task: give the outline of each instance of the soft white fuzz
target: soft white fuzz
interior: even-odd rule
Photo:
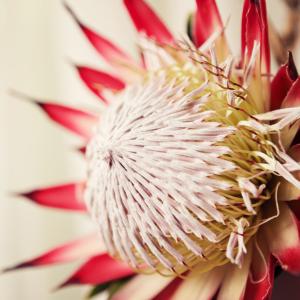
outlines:
[[[100,227],[102,236],[111,254],[119,256],[137,269],[141,260],[154,269],[158,262],[171,271],[174,265],[165,253],[169,253],[176,263],[184,264],[184,258],[175,245],[178,240],[189,250],[197,256],[203,256],[203,250],[190,236],[217,242],[217,237],[206,225],[212,220],[223,224],[225,218],[215,205],[225,206],[228,200],[215,191],[230,189],[230,184],[210,177],[233,169],[236,165],[220,157],[229,152],[229,148],[216,144],[235,131],[234,127],[221,125],[220,123],[206,120],[215,112],[209,111],[201,111],[201,104],[207,96],[203,92],[206,84],[190,93],[184,91],[188,83],[176,84],[167,80],[163,74],[142,85],[130,87],[106,112],[88,149],[89,172],[86,193],[86,199],[91,212]]]

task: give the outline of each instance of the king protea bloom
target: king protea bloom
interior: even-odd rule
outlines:
[[[95,292],[107,289],[114,300],[183,299],[217,300],[266,299],[271,295],[276,263],[290,273],[300,273],[300,208],[298,200],[300,196],[300,146],[297,142],[300,116],[300,82],[291,53],[286,65],[282,65],[274,77],[270,72],[270,54],[265,0],[245,0],[242,18],[241,57],[235,57],[231,54],[217,7],[214,0],[196,0],[197,10],[190,19],[188,35],[176,38],[143,0],[123,0],[139,34],[137,38],[142,61],[136,62],[117,46],[84,25],[67,6],[69,11],[95,49],[115,70],[112,74],[82,66],[77,67],[80,77],[91,91],[106,105],[101,116],[52,103],[37,102],[50,118],[83,138],[85,145],[82,149],[87,161],[87,181],[54,186],[23,194],[38,204],[75,211],[90,212],[98,233],[71,242],[9,269],[13,269],[72,261],[83,257],[88,260],[61,286],[77,283],[99,285]]]

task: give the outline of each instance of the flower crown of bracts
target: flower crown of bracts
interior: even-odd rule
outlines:
[[[60,287],[76,283],[97,285],[91,295],[107,290],[112,299],[233,299],[267,299],[271,294],[276,263],[291,273],[300,273],[299,257],[300,253],[299,216],[299,148],[298,144],[300,83],[291,53],[286,65],[282,65],[274,77],[270,73],[270,55],[265,1],[245,1],[242,15],[241,60],[232,56],[225,35],[224,26],[214,0],[196,0],[197,10],[189,20],[187,36],[177,39],[143,0],[123,0],[139,34],[140,62],[136,62],[120,48],[84,25],[67,5],[67,9],[98,53],[110,64],[113,70],[111,74],[81,66],[77,67],[80,77],[90,90],[107,106],[101,116],[52,103],[36,101],[51,119],[83,138],[86,144],[80,149],[86,156],[88,168],[86,182],[66,184],[33,191],[24,195],[40,205],[90,213],[100,233],[73,241],[7,270],[72,261],[81,258],[89,259]]]

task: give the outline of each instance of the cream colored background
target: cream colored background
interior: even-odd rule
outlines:
[[[11,97],[8,93],[8,89],[12,88],[44,100],[50,99],[63,103],[90,108],[96,107],[97,101],[91,93],[87,91],[68,62],[86,63],[97,67],[106,67],[96,53],[90,46],[65,10],[60,0],[0,0],[0,75],[1,89],[0,114],[0,268],[33,256],[48,248],[89,231],[89,221],[82,216],[54,210],[48,210],[35,206],[19,197],[11,195],[16,192],[29,190],[36,187],[79,179],[84,176],[84,164],[80,155],[73,150],[80,144],[80,140],[51,123],[37,107],[28,102]],[[0,276],[0,300],[21,300],[46,299],[56,300],[81,299],[85,291],[79,287],[70,288],[54,293],[48,292],[66,277],[77,264],[69,264],[13,273]],[[120,0],[69,0],[68,2],[83,21],[112,39],[134,55],[134,29]],[[185,28],[185,17],[194,7],[194,0],[151,0],[150,2],[175,32],[183,32]],[[219,0],[225,20],[231,15],[228,29],[230,42],[236,45],[232,48],[237,53],[238,49],[241,0]],[[272,11],[282,19],[279,0],[272,0]]]

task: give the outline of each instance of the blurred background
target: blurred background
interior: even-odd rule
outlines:
[[[61,0],[0,0],[0,269],[36,255],[58,244],[81,236],[93,227],[85,216],[47,209],[37,206],[14,194],[44,186],[83,179],[85,167],[82,156],[75,150],[80,144],[80,140],[48,121],[47,117],[33,104],[10,95],[9,90],[14,89],[44,101],[48,100],[94,110],[98,100],[83,86],[70,62],[91,65],[97,68],[108,69],[92,48],[64,8]],[[82,299],[86,292],[85,288],[72,287],[53,293],[52,289],[67,277],[79,263],[10,273],[0,276],[0,299],[9,300],[30,300],[35,299],[48,300],[73,300]],[[86,24],[108,37],[135,56],[135,40],[136,34],[121,0],[67,0],[69,4]],[[271,35],[274,51],[273,66],[285,60],[285,48],[293,49],[299,70],[300,64],[299,13],[299,1],[267,0],[271,19],[274,25]],[[194,0],[148,0],[174,32],[181,33],[185,31],[187,15],[194,10]],[[224,21],[229,20],[227,34],[234,52],[239,53],[239,29],[242,1],[237,0],[218,1]],[[299,299],[300,289],[297,285],[299,277],[287,282],[287,274],[278,279],[285,285],[284,299]],[[283,299],[280,289],[276,287],[273,299]]]

